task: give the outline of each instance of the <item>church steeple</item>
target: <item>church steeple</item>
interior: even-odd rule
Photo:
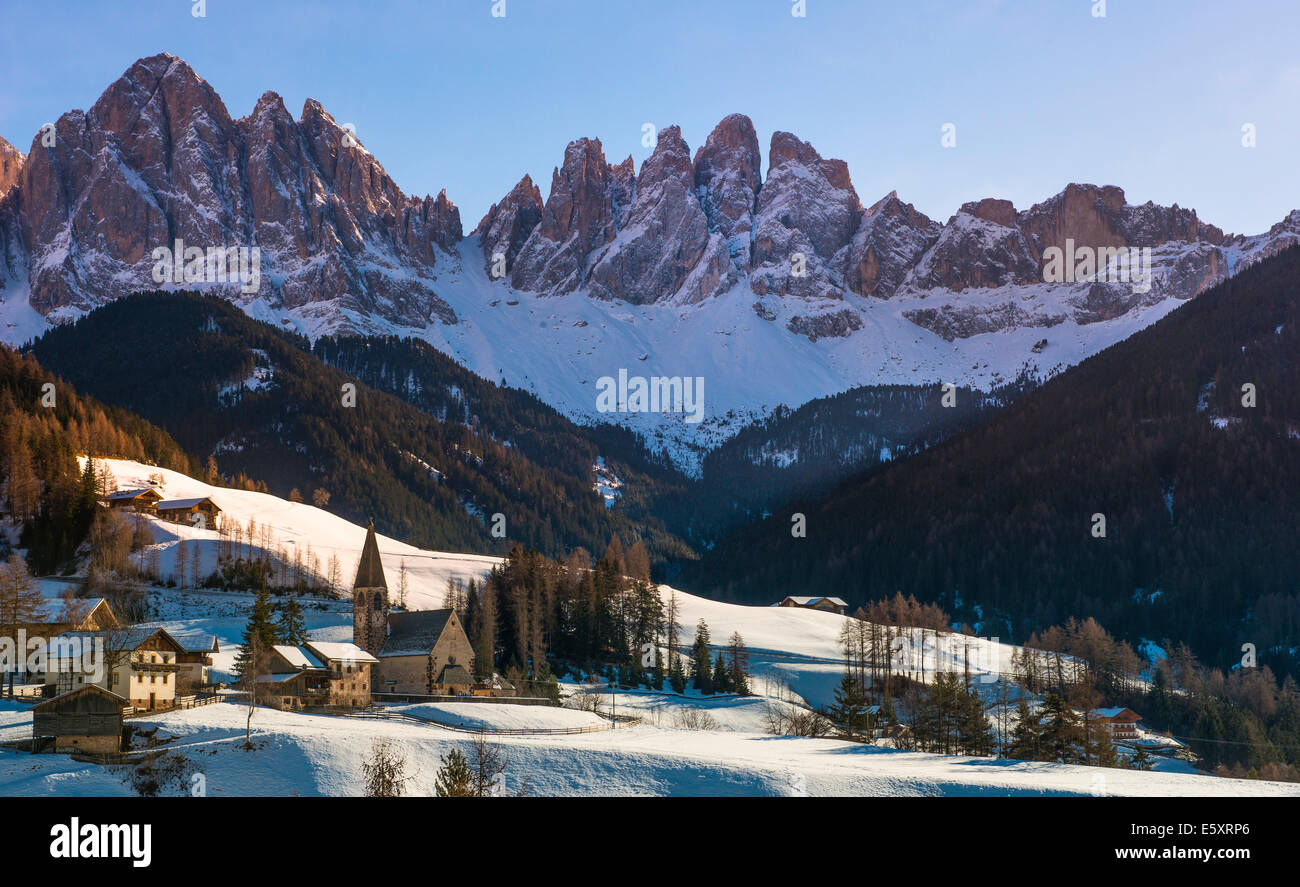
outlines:
[[[389,609],[388,590],[380,556],[373,521],[371,519],[359,562],[354,587],[354,637],[353,642],[372,655],[378,655],[387,638]]]

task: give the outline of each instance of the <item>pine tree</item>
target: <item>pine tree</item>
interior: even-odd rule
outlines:
[[[1017,719],[1006,754],[1012,759],[1033,761],[1042,760],[1042,727],[1040,715],[1031,712],[1027,699],[1022,696],[1017,705]]]
[[[826,712],[827,716],[836,727],[848,738],[855,739],[861,736],[870,736],[871,722],[867,697],[861,682],[850,670],[846,669],[839,686],[834,690],[834,702]]]
[[[245,670],[250,663],[247,652],[250,648],[250,642],[256,637],[256,646],[264,652],[280,642],[274,622],[274,608],[263,576],[262,586],[254,601],[250,615],[242,636],[242,648],[235,661],[235,672],[242,678],[246,677]]]
[[[1042,729],[1042,744],[1043,760],[1065,763],[1078,763],[1083,761],[1085,737],[1077,715],[1068,706],[1062,697],[1054,693],[1049,693],[1045,699],[1040,714]]]
[[[669,683],[674,692],[680,694],[684,694],[687,686],[687,677],[684,670],[682,657],[678,656],[673,659],[673,663],[669,675]]]
[[[693,660],[692,667],[692,681],[696,689],[705,694],[711,694],[713,690],[712,674],[710,666],[711,660],[709,652],[710,640],[708,624],[701,618],[697,624],[692,651]]]
[[[281,643],[297,646],[304,643],[308,640],[302,608],[294,595],[290,594],[279,608],[279,619],[277,625],[277,634]]]
[[[718,693],[729,693],[732,689],[730,682],[728,668],[723,655],[720,651],[716,656],[713,667],[712,678],[713,692]]]
[[[1129,760],[1129,765],[1132,769],[1142,771],[1149,771],[1153,769],[1154,763],[1153,758],[1144,746],[1140,744],[1136,746],[1133,754]]]
[[[748,651],[743,638],[739,631],[734,631],[728,643],[730,659],[728,666],[728,680],[733,692],[745,696],[751,695],[748,683]]]
[[[475,797],[473,774],[463,754],[454,748],[441,757],[441,765],[435,780],[436,797]]]

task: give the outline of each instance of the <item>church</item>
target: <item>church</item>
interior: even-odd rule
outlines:
[[[410,695],[470,695],[474,684],[474,652],[466,631],[454,609],[393,612],[372,521],[368,529],[354,584],[353,617],[354,643],[379,660],[372,668],[371,692]]]

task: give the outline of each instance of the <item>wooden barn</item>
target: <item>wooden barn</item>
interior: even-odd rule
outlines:
[[[116,694],[95,685],[86,685],[43,702],[33,707],[33,736],[34,748],[43,739],[52,738],[55,752],[71,752],[78,751],[95,754],[111,754],[120,751],[122,734],[123,708],[128,702]]]
[[[159,517],[177,523],[183,523],[210,529],[216,529],[217,525],[216,519],[222,510],[208,497],[165,500],[156,503],[155,510]]]
[[[137,489],[121,490],[108,494],[105,501],[108,506],[113,509],[152,513],[158,502],[163,500],[163,496],[155,489],[151,487]]]

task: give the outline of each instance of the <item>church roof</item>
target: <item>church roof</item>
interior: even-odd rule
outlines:
[[[429,654],[439,640],[454,611],[450,609],[392,613],[389,617],[389,635],[379,654],[382,657]]]
[[[358,567],[353,589],[382,587],[387,588],[373,523],[369,527]]]
[[[463,666],[458,665],[448,665],[443,668],[437,683],[448,685],[469,685],[473,683],[473,678]]]

